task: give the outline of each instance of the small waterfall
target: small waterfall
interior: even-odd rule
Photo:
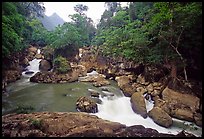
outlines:
[[[25,88],[36,84],[37,83],[32,83],[30,82],[30,78],[36,74],[38,71],[39,73],[39,66],[41,59],[34,59],[28,63],[31,64],[25,68],[27,69],[27,70],[23,72],[22,73],[21,79],[9,84],[7,87],[7,91],[10,92],[17,91]],[[38,48],[37,53],[40,53],[40,49],[39,50]]]
[[[189,122],[172,118],[173,119],[173,123],[178,123],[176,124],[178,125],[174,124],[171,126],[173,127],[167,128],[160,126],[153,121],[150,117],[148,117],[145,119],[141,116],[133,111],[131,106],[130,97],[125,97],[121,90],[121,95],[116,95],[109,97],[100,97],[98,98],[102,100],[102,104],[98,104],[98,113],[94,113],[93,115],[95,115],[103,119],[115,122],[118,122],[127,126],[139,125],[143,125],[146,128],[150,128],[155,129],[160,133],[177,134],[184,129],[183,128],[182,124],[186,123],[190,126],[185,130],[197,136],[200,136],[202,131],[202,128],[198,127],[199,126],[194,125],[193,126],[191,122]],[[149,96],[149,98],[147,101],[145,98],[146,107],[148,113],[154,106],[154,100],[153,102]],[[191,129],[195,127],[199,129],[197,130],[198,131]],[[94,73],[95,74],[96,74],[95,70]],[[114,92],[110,92],[108,93],[112,93]],[[180,126],[178,126],[179,123]],[[145,97],[146,93],[144,96]]]

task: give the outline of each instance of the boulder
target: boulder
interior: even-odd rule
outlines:
[[[92,100],[86,97],[81,97],[77,99],[76,105],[76,109],[79,111],[83,112],[94,113],[98,112],[98,108],[96,102],[95,102]]]
[[[145,81],[145,77],[144,76],[143,77],[141,73],[137,78],[137,83],[139,83],[143,85],[148,85],[150,83]]]
[[[174,107],[175,108],[171,107],[172,109],[181,108],[181,109],[188,108],[193,112],[197,112],[195,111],[199,110],[200,99],[198,97],[188,94],[184,94],[177,91],[175,91],[167,87],[163,90],[162,94],[164,102],[165,101],[169,103],[169,105],[174,106]]]
[[[151,84],[149,84],[146,88],[149,93],[151,93],[154,89],[153,85]]]
[[[6,71],[5,72],[5,79],[7,82],[8,83],[14,82],[19,79],[20,79],[21,75],[21,71],[17,70],[8,70]]]
[[[36,54],[35,57],[37,59],[43,59],[45,57],[41,54]]]
[[[83,112],[34,112],[36,113],[24,114],[11,114],[2,116],[2,136],[5,137],[173,137],[178,135],[160,133],[155,130],[150,128],[146,128],[142,125],[126,126],[117,122],[113,122],[96,117],[98,116],[88,114]],[[181,134],[179,135],[185,137],[185,134]]]
[[[165,101],[159,98],[158,97],[157,95],[156,97],[153,98],[155,98],[154,102],[154,104],[155,102],[154,107],[158,107],[165,111],[166,113],[170,115],[171,114],[171,110],[168,105]]]
[[[48,61],[43,59],[43,60],[40,61],[39,69],[42,71],[49,71],[51,68],[51,63]]]
[[[122,90],[124,95],[127,97],[131,97],[133,93],[135,93],[136,90],[129,84],[126,84],[122,86],[121,89]]]
[[[131,76],[119,76],[118,78],[118,76],[114,79],[116,80],[119,87],[121,88],[125,85],[130,83],[131,82],[130,77]]]
[[[167,128],[171,126],[173,123],[172,118],[164,111],[160,108],[158,107],[153,107],[153,109],[148,112],[148,116],[150,116],[153,120],[154,122],[161,126],[163,126]]]
[[[37,48],[32,46],[31,45],[28,49],[28,53],[33,52],[35,55],[37,52]]]
[[[197,125],[201,127],[202,127],[202,114],[200,113],[195,113],[193,117],[194,117],[194,120],[196,124]]]
[[[187,109],[184,109],[178,108],[174,110],[171,110],[171,116],[172,116],[179,119],[183,120],[190,121],[192,122],[194,118],[193,117],[193,112],[191,110]]]
[[[93,83],[93,86],[98,87],[109,85],[110,85],[110,82],[109,81],[104,79],[105,80],[100,80],[96,82]]]
[[[118,76],[114,79],[116,80],[118,85],[123,92],[123,94],[127,97],[131,97],[134,92],[135,94],[136,89],[134,89],[134,88],[131,84],[131,82],[132,76],[128,75],[129,76],[124,75],[126,76]]]
[[[21,65],[24,67],[26,67],[30,65],[29,62],[28,58],[26,56],[22,61]]]
[[[131,97],[130,102],[131,100],[131,105],[134,112],[141,115],[143,118],[147,118],[147,111],[145,102],[144,98],[141,93],[135,92],[137,93],[134,93]]]

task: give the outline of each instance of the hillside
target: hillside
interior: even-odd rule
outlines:
[[[65,23],[65,21],[56,13],[54,13],[50,16],[48,16],[44,15],[44,18],[39,18],[42,23],[47,30],[50,30],[48,31],[54,30],[54,28],[60,24],[61,25]]]

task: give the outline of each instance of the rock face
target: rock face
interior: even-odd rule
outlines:
[[[21,72],[17,70],[7,70],[6,72],[5,70],[5,75],[3,75],[7,78],[5,80],[8,82],[6,83],[10,83],[15,81],[19,79],[20,79],[21,75]]]
[[[100,74],[95,74],[97,75],[94,75],[82,77],[79,78],[79,81],[84,82],[93,82],[93,85],[97,87],[105,86],[110,84],[111,83],[107,80],[106,80],[104,75]]]
[[[40,61],[39,69],[42,71],[47,71],[51,69],[51,65],[49,61],[43,59],[43,60]]]
[[[171,126],[173,122],[171,117],[164,111],[160,108],[158,107],[153,107],[153,109],[148,112],[148,115],[152,118],[154,122],[161,126],[163,126],[167,128]]]
[[[147,118],[147,113],[146,106],[144,98],[140,93],[137,92],[135,93],[131,96],[130,102],[131,101],[132,108],[135,113],[140,114],[143,118]]]
[[[150,128],[146,128],[142,125],[138,125],[127,127],[124,125],[116,122],[112,122],[98,118],[97,116],[92,115],[82,112],[75,112],[77,113],[71,112],[37,112],[29,114],[11,114],[2,116],[2,136],[5,137],[172,137],[176,135],[159,133],[155,130]],[[185,134],[179,134],[179,136],[185,137]]]
[[[97,102],[95,102],[92,100],[86,97],[81,97],[77,100],[76,105],[76,109],[79,111],[83,112],[94,113],[98,112],[98,107],[96,103]]]
[[[31,83],[32,82],[45,83],[58,83],[73,82],[78,80],[78,73],[74,71],[71,71],[66,74],[58,74],[55,72],[39,72],[35,74],[35,75],[30,78]]]
[[[126,76],[119,76],[114,79],[116,80],[118,85],[123,92],[126,97],[131,97],[132,95],[135,91],[136,90],[132,87],[131,83],[131,79],[132,79],[130,75]]]
[[[170,115],[177,118],[189,121],[193,121],[193,114],[197,112],[199,109],[200,99],[198,97],[188,94],[184,94],[177,91],[175,91],[166,87],[163,91],[162,93],[163,99],[167,104],[170,109]]]

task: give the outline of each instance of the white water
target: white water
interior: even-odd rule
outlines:
[[[28,63],[31,65],[27,66],[27,70],[23,72],[22,73],[23,76],[26,77],[31,77],[35,75],[36,73],[40,71],[39,68],[40,63],[41,59],[34,59]],[[31,71],[35,73],[32,74],[24,74],[28,71]],[[38,48],[37,53],[40,54],[40,49],[39,50]]]
[[[15,83],[10,83],[7,87],[7,91],[9,92],[18,91],[24,89],[24,88],[32,86],[38,84],[36,83],[32,83],[30,82],[30,78],[36,74],[38,71],[39,73],[39,66],[41,59],[34,59],[28,63],[31,64],[25,68],[27,68],[27,70],[23,72],[22,73],[21,79],[14,82]],[[28,71],[31,71],[35,73],[29,74],[24,74]],[[40,53],[40,49],[39,50],[38,48],[37,53]]]
[[[182,131],[184,129],[183,124],[187,125],[189,126],[185,128],[185,132],[186,131],[200,137],[202,134],[202,129],[191,122],[188,122],[183,120],[179,120],[175,118],[172,118],[173,122],[173,125],[169,128],[167,128],[160,126],[153,121],[149,116],[145,119],[141,116],[137,114],[133,111],[131,106],[130,97],[125,97],[121,90],[121,95],[119,96],[114,95],[114,96],[103,97],[99,96],[99,97],[102,101],[102,104],[98,104],[98,113],[94,113],[93,115],[95,115],[103,119],[115,122],[118,122],[127,126],[139,125],[143,125],[145,128],[149,128],[156,129],[158,132],[163,133],[175,134],[175,135]],[[153,108],[154,104],[150,97],[149,100],[145,100],[147,111],[148,112]],[[96,70],[91,72],[92,73],[87,73],[87,76],[89,76],[97,74]],[[197,127],[197,130],[192,129]],[[108,91],[104,91],[105,94]],[[110,92],[108,93],[113,93],[111,92]]]

